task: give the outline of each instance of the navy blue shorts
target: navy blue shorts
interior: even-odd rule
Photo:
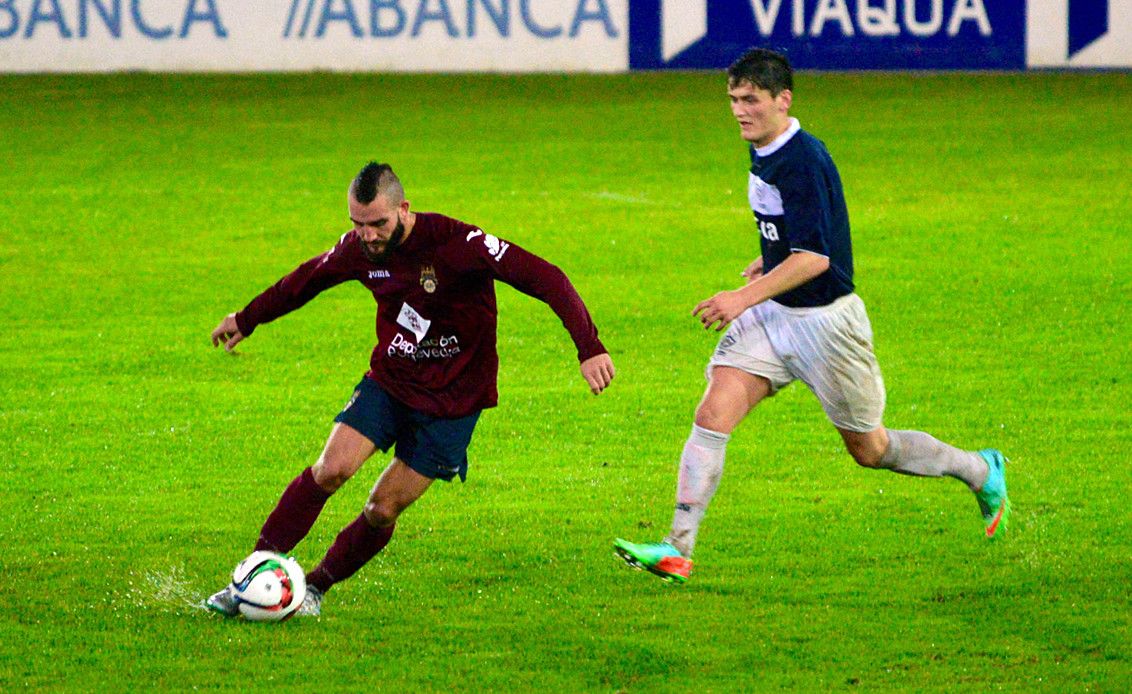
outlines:
[[[417,472],[429,478],[450,481],[458,474],[462,482],[466,478],[468,462],[466,452],[481,411],[456,419],[435,417],[419,412],[396,400],[370,378],[363,377],[343,411],[336,416],[334,421],[348,425],[363,434],[385,453],[395,442],[395,456]]]

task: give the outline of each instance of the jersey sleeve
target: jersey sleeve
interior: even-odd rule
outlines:
[[[782,199],[786,229],[785,234],[791,251],[805,251],[828,257],[830,253],[828,240],[832,225],[830,192],[824,181],[821,168],[815,164],[811,165],[796,165],[786,168],[778,185]]]
[[[556,266],[516,245],[476,228],[470,228],[462,239],[454,240],[454,256],[458,263],[473,271],[482,271],[526,294],[548,304],[564,325],[577,349],[577,355],[580,362],[608,351],[598,337],[598,331],[582,299],[564,272]]]
[[[303,306],[320,293],[351,278],[349,254],[353,232],[345,233],[333,248],[306,261],[256,297],[235,316],[238,328],[245,337],[250,336],[259,325],[270,322]]]

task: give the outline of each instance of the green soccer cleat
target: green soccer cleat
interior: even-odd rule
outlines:
[[[682,556],[676,548],[667,542],[637,544],[618,538],[614,544],[615,553],[633,568],[646,570],[669,582],[683,583],[687,581],[693,566],[692,561]]]
[[[975,494],[985,525],[985,534],[988,539],[995,539],[1004,535],[1007,528],[1010,512],[1010,508],[1005,477],[1005,465],[1007,460],[1000,451],[993,449],[984,449],[977,452],[988,465],[988,476],[981,489]]]

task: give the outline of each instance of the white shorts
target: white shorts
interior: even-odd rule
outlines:
[[[801,380],[815,393],[829,419],[839,428],[857,432],[868,432],[881,427],[885,402],[885,390],[880,370],[873,351],[873,334],[863,301],[855,294],[848,294],[826,306],[810,308],[790,308],[769,300],[747,310],[734,321],[719,342],[707,368],[708,380],[714,366],[728,366],[769,379],[772,395],[795,380]]]

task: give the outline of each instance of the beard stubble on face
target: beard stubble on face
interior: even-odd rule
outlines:
[[[379,252],[373,250],[370,245],[359,237],[359,241],[363,254],[370,262],[382,264],[386,263],[392,252],[400,245],[404,235],[404,224],[399,220],[397,225],[390,237],[384,244],[383,250]]]

